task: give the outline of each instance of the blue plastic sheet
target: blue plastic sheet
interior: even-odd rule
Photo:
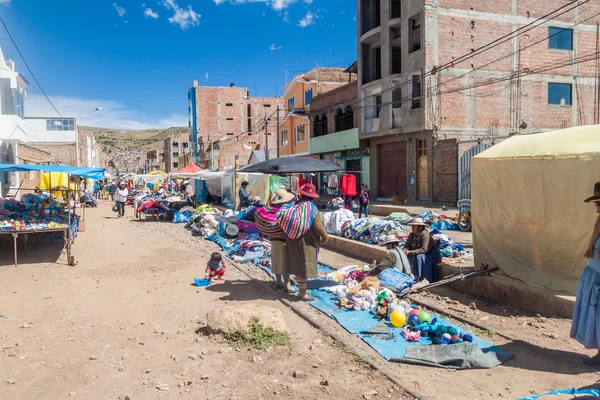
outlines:
[[[579,390],[575,388],[571,388],[573,389],[558,390],[539,395],[535,395],[527,397],[521,398],[518,400],[536,400],[542,397],[552,396],[559,395],[587,395],[591,396],[600,397],[600,390],[592,389],[583,389]]]
[[[332,311],[336,306],[336,299],[335,295],[326,291],[318,290],[311,290],[311,295],[317,300],[308,303],[334,319],[350,333],[356,334],[387,360],[394,358],[404,358],[408,346],[428,345],[432,345],[431,339],[424,337],[418,342],[407,342],[401,334],[402,329],[396,328],[388,323],[394,335],[393,339],[385,338],[381,338],[371,335],[366,335],[361,333],[373,327],[379,320],[372,314],[368,311],[352,311],[344,309],[339,309]],[[473,343],[478,344],[483,352],[494,351],[498,353],[505,354],[502,350],[476,336],[471,332],[464,328],[453,324],[447,320],[438,316],[433,316],[442,324],[448,326],[454,326],[459,332],[470,333],[473,337]]]
[[[459,230],[459,226],[456,222],[443,220],[440,220],[430,225],[433,229],[442,230]]]

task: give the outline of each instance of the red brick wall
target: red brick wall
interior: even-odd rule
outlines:
[[[436,203],[442,203],[455,206],[458,199],[458,162],[457,139],[447,139],[445,140],[439,140],[433,148],[433,157],[434,161],[433,172],[433,201]]]
[[[338,108],[345,109],[347,104],[352,107],[354,114],[353,128],[358,128],[359,105],[356,101],[358,97],[358,81],[353,82],[330,91],[325,94],[321,94],[313,98],[311,102],[311,117],[313,118],[317,115],[321,116],[325,114],[327,117],[327,132],[332,133],[336,132],[335,120],[335,116]]]

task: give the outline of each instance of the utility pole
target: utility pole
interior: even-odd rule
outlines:
[[[265,113],[264,121],[265,123],[265,160],[269,160],[269,146],[268,139],[269,141],[268,134],[268,123],[267,114]]]
[[[276,140],[277,156],[279,159],[280,155],[280,137],[279,118],[279,113],[280,109],[278,104],[276,110]]]

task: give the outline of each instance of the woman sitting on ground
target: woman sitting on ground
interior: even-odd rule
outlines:
[[[369,271],[369,275],[376,276],[380,274],[380,273],[389,268],[393,268],[409,276],[414,279],[411,269],[411,265],[409,261],[399,245],[400,239],[391,233],[385,237],[381,245],[386,247],[387,253],[379,264],[373,263],[373,269]]]
[[[413,228],[408,237],[404,248],[404,252],[407,256],[412,268],[412,271],[417,281],[425,279],[430,283],[436,282],[438,279],[437,265],[441,262],[441,257],[439,251],[434,241],[427,230],[425,229],[426,225],[421,218],[415,218],[409,225]]]

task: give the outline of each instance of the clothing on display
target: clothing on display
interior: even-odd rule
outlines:
[[[351,196],[353,197],[357,195],[356,186],[356,176],[351,174],[346,174],[342,175],[340,182],[341,181],[340,185],[342,192],[343,196]]]

